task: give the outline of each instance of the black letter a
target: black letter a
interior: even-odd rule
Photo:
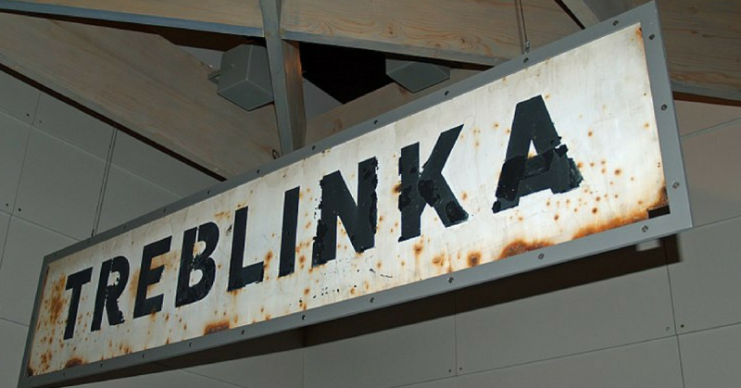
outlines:
[[[560,139],[551,119],[542,97],[538,96],[529,100],[518,103],[516,109],[504,165],[503,165],[496,193],[497,200],[494,204],[492,209],[494,213],[517,206],[521,197],[547,189],[551,190],[554,194],[567,192],[578,187],[583,179],[578,169],[572,159],[568,158],[566,145],[561,145]],[[531,141],[538,155],[528,159],[528,153]]]

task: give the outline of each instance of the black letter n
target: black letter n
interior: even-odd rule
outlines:
[[[377,222],[377,200],[376,187],[378,182],[376,169],[378,165],[377,158],[370,158],[358,164],[358,181],[357,196],[358,200],[356,204],[342,177],[341,173],[337,171],[323,177],[320,183],[322,191],[322,196],[320,205],[321,217],[318,223],[316,235],[314,239],[312,255],[312,266],[316,267],[336,258],[337,218],[341,219],[356,252],[361,252],[374,247]]]
[[[572,159],[568,158],[566,145],[561,145],[560,138],[552,121],[542,96],[537,96],[529,100],[518,103],[515,110],[515,115],[506,155],[506,160],[502,169],[496,192],[497,200],[494,204],[492,209],[494,213],[517,206],[521,197],[544,190],[549,189],[555,194],[567,192],[578,187],[583,179],[578,169]],[[528,152],[532,141],[538,155],[528,158]]]

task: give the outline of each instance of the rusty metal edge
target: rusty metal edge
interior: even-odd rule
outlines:
[[[18,386],[24,388],[56,387],[68,381],[149,363],[157,363],[179,355],[205,350],[344,317],[498,279],[670,235],[692,227],[687,186],[664,47],[656,4],[650,2],[590,28],[516,58],[497,67],[375,118],[276,160],[232,180],[227,181],[166,206],[118,227],[53,253],[44,258]],[[315,154],[462,94],[627,27],[641,24],[655,111],[668,198],[671,213],[564,243],[521,254],[517,258],[495,262],[361,297],[278,318],[124,356],[60,371],[29,377],[26,372],[40,301],[40,295],[46,269],[50,263],[87,247],[117,236],[127,231],[253,180]]]

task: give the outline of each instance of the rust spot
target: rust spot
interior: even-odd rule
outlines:
[[[553,218],[555,220],[553,221],[558,221],[560,217],[559,214],[555,214]]]
[[[376,263],[376,267],[378,270],[382,269],[382,262],[380,261]]]
[[[266,254],[264,262],[264,266],[266,266],[267,267],[269,263],[273,256],[273,252],[271,251],[270,251]]]
[[[461,196],[461,197],[463,201],[467,200],[468,196],[467,192],[463,192]]]
[[[64,367],[65,369],[70,368],[77,366],[79,366],[85,364],[85,361],[78,357],[73,357],[66,362]]]
[[[618,176],[622,174],[622,170],[620,169],[616,169],[614,173]]]
[[[636,30],[636,37],[640,40],[642,40],[642,28],[640,27],[639,26]]]
[[[51,360],[51,353],[52,352],[48,351],[44,353],[43,353],[40,358],[42,369],[48,369],[49,365],[49,363]]]
[[[305,225],[305,229],[310,229],[311,227],[311,222],[307,222]]]
[[[601,196],[600,198],[599,196],[594,199],[598,202],[602,201],[601,200]]]
[[[604,168],[602,168],[601,171],[602,174],[606,174],[606,169]]]
[[[353,288],[350,289],[350,294],[353,295],[355,294],[355,289]]]
[[[54,325],[62,314],[62,308],[64,304],[64,278],[61,278],[54,283],[51,295],[51,307],[49,313],[49,324]]]
[[[649,129],[650,128],[650,124],[651,123],[648,122],[644,123],[644,127],[645,129]]]
[[[265,316],[265,320],[267,321],[271,320],[272,316],[269,314]]]
[[[264,306],[261,306],[260,311],[261,314],[264,313],[265,309]]]
[[[596,207],[595,207],[592,209],[592,213],[595,214],[599,213],[598,212],[598,208]]]
[[[578,162],[577,164],[577,168],[580,169],[582,169],[584,165],[583,162]]]
[[[518,255],[526,252],[543,248],[553,245],[551,243],[543,241],[528,242],[523,240],[516,240],[505,247],[500,254],[498,258],[503,259],[509,257]]]
[[[591,137],[593,136],[593,131],[590,130],[588,133],[588,136]]]
[[[27,376],[33,376],[35,375],[35,371],[29,366],[28,368],[27,366],[27,372],[26,370]]]
[[[309,288],[305,288],[303,292],[305,296],[306,295],[309,295],[310,291],[310,289]]]
[[[645,211],[638,211],[629,215],[621,217],[617,217],[603,223],[595,224],[584,227],[574,234],[573,239],[576,239],[599,233],[633,223],[644,220],[648,218],[648,213]]]
[[[433,265],[438,266],[442,266],[444,261],[444,257],[440,255],[439,255],[435,257],[434,257],[432,261]]]
[[[222,321],[209,324],[205,327],[204,331],[204,335],[206,335],[222,331],[227,330],[230,328],[230,324],[228,320],[226,321]]]
[[[481,253],[479,252],[472,252],[468,254],[467,258],[467,262],[469,267],[474,267],[479,265],[481,261]]]
[[[230,212],[226,211],[223,211],[215,214],[215,218],[218,220],[231,217],[230,216]]]
[[[663,207],[668,205],[668,196],[666,188],[666,186],[662,186],[659,191],[657,200],[653,205],[648,208],[650,209],[654,209]]]
[[[419,241],[419,242],[414,245],[413,250],[414,248],[414,253],[417,258],[420,256],[424,248],[424,246],[422,240]]]
[[[401,191],[401,184],[399,181],[393,188],[393,193],[395,194],[399,194]]]

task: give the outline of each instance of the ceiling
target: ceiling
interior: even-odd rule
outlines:
[[[1,64],[128,130],[224,178],[239,175],[285,153],[362,122],[492,66],[522,55],[526,35],[533,50],[641,4],[646,0],[508,0],[496,2],[460,0],[373,0],[187,0],[175,2],[69,0],[62,7],[52,0],[0,1],[0,57]],[[736,105],[741,99],[741,0],[658,0],[673,87],[682,95]],[[223,51],[249,41],[267,45],[276,103],[248,113],[216,95],[214,85],[207,80],[212,68]],[[452,63],[451,80],[414,95],[392,83],[385,74],[384,60],[387,55],[406,55],[421,61],[442,60]],[[323,108],[308,113],[319,100]],[[304,96],[310,88],[319,94]],[[314,84],[331,97],[313,89]]]

